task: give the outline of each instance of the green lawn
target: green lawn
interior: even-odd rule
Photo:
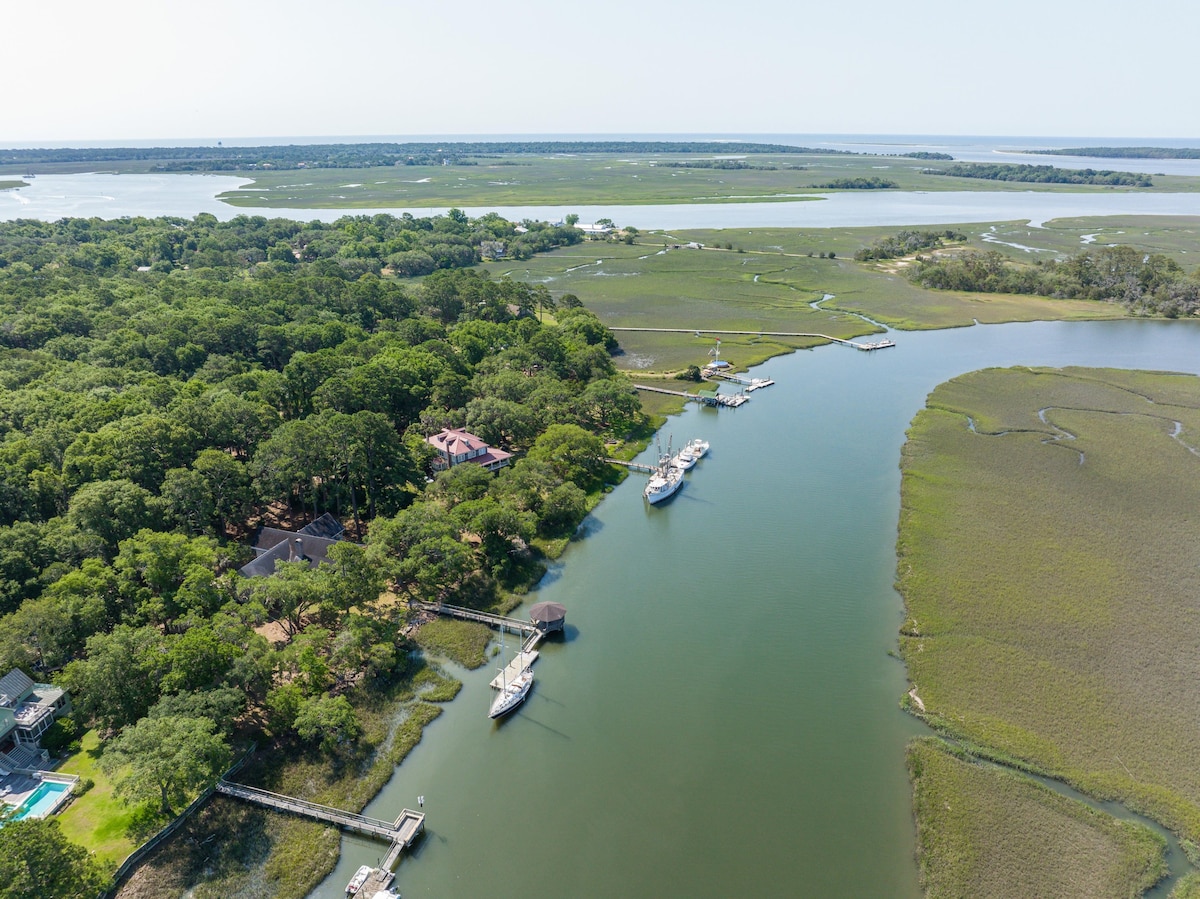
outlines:
[[[58,817],[63,833],[70,839],[93,852],[112,872],[138,845],[127,833],[136,813],[113,794],[113,781],[99,769],[98,762],[102,752],[97,731],[91,730],[82,735],[82,750],[70,758],[57,770],[62,774],[77,774],[82,779],[91,779],[95,785],[82,796],[75,798]]]
[[[1194,550],[1200,539],[1200,379],[1191,376],[1103,370],[1006,369],[967,374],[939,386],[913,422],[903,453],[902,505],[898,544],[898,582],[908,610],[900,648],[931,723],[996,753],[1024,761],[1097,797],[1116,797],[1194,841],[1200,836],[1200,772],[1195,763],[1196,723],[1200,718],[1200,656],[1194,650],[1200,627],[1200,571]]]

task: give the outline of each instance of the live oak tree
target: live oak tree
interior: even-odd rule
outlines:
[[[229,746],[209,718],[143,718],[123,731],[120,736],[106,746],[100,766],[116,780],[116,794],[132,804],[157,801],[163,815],[173,814],[173,805],[185,804],[204,786],[213,782],[229,764]]]
[[[144,719],[126,729],[106,747],[100,763],[102,768],[116,779],[116,793],[132,804],[155,801],[164,815],[172,814],[174,806],[185,804],[202,788],[215,780],[229,764],[230,750],[223,736],[217,733],[215,723],[209,719],[165,716]]]
[[[99,865],[84,848],[70,842],[61,832],[57,819],[26,818],[22,820],[4,822],[0,829],[0,899],[25,899],[31,895],[49,899],[93,899],[106,884],[107,878]]]

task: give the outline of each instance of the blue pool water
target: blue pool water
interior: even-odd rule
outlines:
[[[67,784],[50,782],[46,782],[39,786],[35,792],[23,803],[15,816],[15,820],[20,820],[30,817],[38,818],[45,817],[58,802],[62,794],[70,788]]]

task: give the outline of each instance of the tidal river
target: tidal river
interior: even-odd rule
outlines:
[[[1200,372],[1200,323],[1131,322],[1031,323],[892,335],[898,347],[868,354],[834,346],[775,359],[757,371],[778,380],[739,410],[691,409],[667,423],[662,439],[708,438],[713,448],[669,504],[649,509],[639,495],[644,478],[634,475],[604,501],[530,602],[550,599],[567,605],[568,639],[545,646],[530,699],[499,727],[485,718],[492,671],[456,672],[467,684],[366,812],[387,819],[424,794],[428,832],[398,869],[397,886],[407,899],[494,897],[917,897],[911,800],[903,759],[905,743],[920,727],[897,707],[906,686],[904,667],[893,657],[902,604],[893,588],[900,477],[898,462],[906,427],[937,383],[985,365],[1082,365]],[[357,865],[378,861],[382,844],[347,837],[339,866],[313,899],[336,899]]]

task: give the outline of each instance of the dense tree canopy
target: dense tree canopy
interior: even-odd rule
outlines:
[[[107,741],[103,757],[127,800],[173,811],[224,770],[232,744],[267,738],[298,752],[341,754],[362,733],[347,693],[387,685],[408,670],[412,648],[401,634],[404,611],[384,594],[486,605],[533,582],[541,572],[539,542],[572,534],[604,482],[601,436],[621,438],[642,420],[636,396],[611,363],[612,335],[578,300],[469,269],[485,240],[516,256],[576,240],[578,231],[527,222],[522,230],[494,215],[472,220],[455,210],[445,217],[352,216],[327,225],[260,218],[21,221],[0,224],[0,666],[16,666],[70,689],[79,726],[97,726]],[[260,525],[293,529],[331,513],[348,531],[320,565],[283,560],[271,577],[242,578],[236,571],[253,556],[247,544]],[[445,425],[468,426],[515,457],[498,475],[468,463],[431,477],[429,435]],[[423,281],[406,281],[400,264],[422,254]]]
[[[1153,254],[1129,246],[1115,246],[1083,251],[1063,261],[1039,261],[1029,266],[1011,263],[996,251],[972,252],[921,259],[911,273],[913,279],[926,288],[1042,295],[1052,297],[1077,298],[1121,303],[1132,312],[1176,317],[1196,314],[1200,309],[1200,280],[1195,273],[1190,276],[1169,256]]]
[[[55,899],[93,899],[105,884],[107,879],[99,865],[83,848],[72,843],[61,833],[56,820],[28,818],[9,822],[0,828],[0,899],[24,899],[31,896],[46,896]]]

